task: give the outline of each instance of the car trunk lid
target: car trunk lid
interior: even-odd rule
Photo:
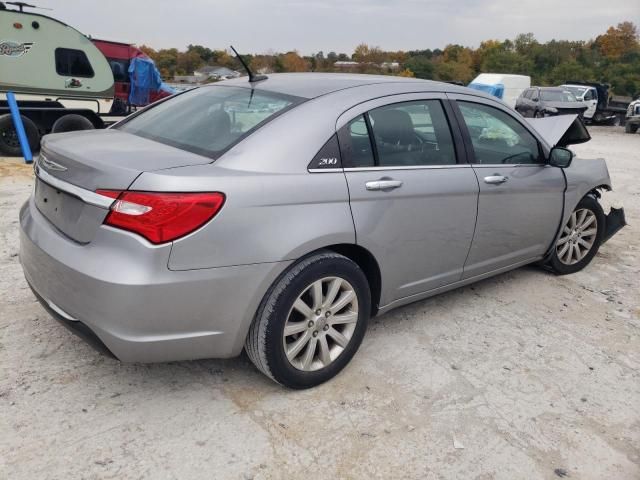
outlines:
[[[50,135],[43,139],[41,153],[36,165],[36,181],[34,199],[37,208],[56,228],[68,237],[79,243],[89,243],[106,217],[113,199],[96,194],[97,189],[126,190],[141,173],[184,166],[210,163],[211,159],[117,130],[103,130]]]
[[[50,174],[62,180],[92,191],[99,189],[125,189],[143,172],[184,166],[210,163],[212,159],[188,152],[151,140],[114,129],[107,129],[49,135],[44,138],[42,144],[42,154],[47,161],[56,163],[50,169],[45,161],[41,166]]]

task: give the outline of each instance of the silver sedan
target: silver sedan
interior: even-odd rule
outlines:
[[[575,160],[567,145],[590,139],[581,122],[561,117],[530,122],[498,100],[476,91],[447,84],[385,76],[313,74],[283,74],[253,82],[237,79],[181,93],[133,115],[108,130],[48,135],[43,141],[34,192],[20,213],[22,267],[33,291],[51,315],[121,361],[148,362],[235,356],[245,349],[257,368],[276,381],[291,388],[312,387],[336,375],[352,358],[363,339],[370,316],[537,261],[558,274],[574,273],[590,263],[601,244],[624,225],[624,212],[615,208],[606,216],[598,201],[601,191],[611,189],[608,171],[603,160]]]

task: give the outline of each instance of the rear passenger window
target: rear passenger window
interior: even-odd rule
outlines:
[[[374,157],[365,117],[361,115],[354,119],[341,129],[338,135],[339,142],[344,166],[351,167],[369,167],[374,166]]]
[[[84,51],[64,48],[56,48],[55,53],[55,57],[56,71],[59,75],[89,78],[93,77],[94,73],[91,65]]]
[[[437,100],[429,100],[389,105],[370,111],[369,115],[378,158],[378,165],[383,166],[424,166],[449,165],[457,163],[450,129],[441,103]]]
[[[534,164],[542,162],[539,145],[536,139],[529,131],[510,115],[496,108],[481,104],[459,101],[458,104],[470,135],[475,155],[475,163],[482,164]]]

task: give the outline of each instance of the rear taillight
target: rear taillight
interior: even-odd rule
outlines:
[[[171,193],[101,190],[96,193],[115,199],[105,220],[104,224],[136,233],[144,237],[154,244],[159,244],[173,241],[190,233],[199,228],[213,218],[220,210],[225,200],[224,194],[219,192],[207,193]]]

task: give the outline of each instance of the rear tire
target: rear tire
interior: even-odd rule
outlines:
[[[587,266],[596,254],[604,236],[605,223],[605,215],[602,208],[597,200],[591,196],[586,196],[579,202],[562,231],[554,247],[553,253],[547,264],[558,276],[578,272]]]
[[[52,127],[51,133],[60,133],[85,130],[91,130],[95,128],[92,122],[82,115],[74,114],[69,114],[63,116],[56,120]]]
[[[12,156],[19,157],[23,155],[15,128],[14,129],[13,120],[10,114],[0,115],[0,154],[8,156]],[[21,115],[22,120],[30,148],[32,153],[38,151],[40,146],[40,134],[38,128],[34,122],[25,116]]]
[[[356,263],[341,255],[331,252],[322,252],[303,259],[294,265],[278,279],[267,293],[260,306],[246,338],[245,349],[250,359],[263,373],[284,386],[297,389],[308,388],[321,384],[338,374],[349,362],[358,349],[364,336],[370,314],[371,297],[367,278]],[[349,301],[342,306],[340,302]]]

